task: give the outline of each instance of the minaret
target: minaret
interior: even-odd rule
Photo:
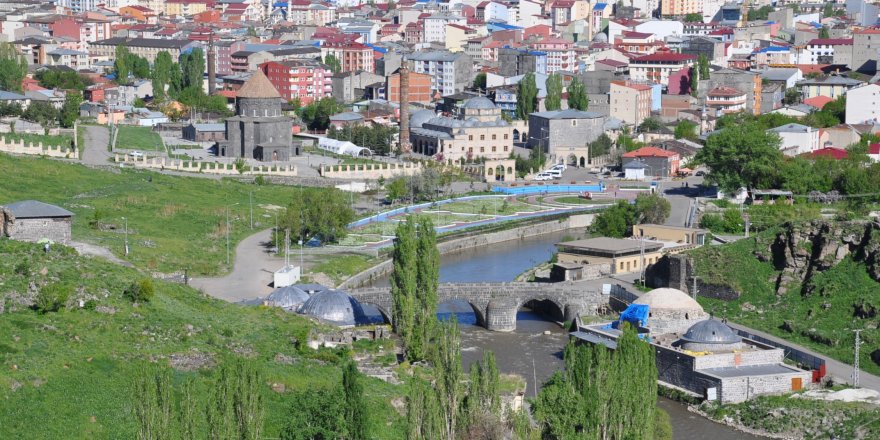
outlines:
[[[400,115],[399,120],[400,124],[399,137],[399,145],[401,153],[407,153],[411,151],[410,144],[410,132],[408,107],[409,77],[409,72],[405,58],[403,58],[399,72],[400,77],[399,80],[400,85],[399,90],[399,99]]]
[[[216,68],[215,64],[216,60],[216,56],[214,42],[214,30],[212,26],[209,38],[209,46],[207,56],[208,84],[208,94],[213,95],[216,90]]]

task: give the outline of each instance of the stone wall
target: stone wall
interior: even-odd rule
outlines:
[[[677,289],[691,295],[694,287],[694,270],[693,263],[688,255],[665,255],[654,264],[647,267],[645,276],[647,284],[654,288],[668,287]],[[697,277],[696,286],[699,296],[710,298],[726,300],[734,300],[739,298],[740,294],[730,287],[725,285],[709,283]]]
[[[582,267],[582,280],[593,280],[609,276],[612,272],[611,264],[605,263],[603,264],[592,264],[586,265]]]
[[[377,180],[381,177],[385,179],[388,179],[400,176],[411,176],[421,173],[424,167],[421,163],[406,162],[401,164],[389,163],[361,164],[325,165],[321,165],[319,172],[321,176],[330,178],[347,179],[364,179]]]
[[[64,147],[49,145],[44,145],[41,143],[34,144],[26,143],[22,140],[17,142],[8,140],[4,138],[0,138],[0,151],[12,154],[35,155],[59,158],[76,158],[77,156],[75,149],[68,147]]]
[[[655,355],[658,372],[658,380],[677,387],[685,389],[705,397],[707,388],[719,387],[720,383],[719,379],[694,371],[694,357],[673,349],[655,346],[656,355]]]
[[[41,239],[46,238],[58,243],[65,244],[69,243],[71,239],[71,218],[37,218],[35,219],[7,219],[6,229],[6,233],[10,238],[15,240],[35,242]]]
[[[694,363],[694,368],[700,370],[705,369],[729,367],[774,364],[779,364],[783,362],[783,350],[779,349],[767,349],[769,350],[746,351],[742,351],[738,353],[720,353],[696,357]],[[735,361],[738,356],[739,362]]]
[[[792,380],[799,378],[801,382],[802,386],[807,386],[811,380],[811,373],[808,371],[800,371],[792,370],[791,373],[773,374],[769,375],[723,378],[721,381],[720,397],[721,403],[738,403],[751,399],[758,395],[771,394],[779,394],[793,391]]]
[[[144,157],[136,158],[126,155],[114,154],[114,162],[131,165],[137,168],[143,168],[200,173],[228,175],[260,175],[290,177],[297,177],[297,168],[292,165],[262,165],[250,167],[249,171],[239,172],[233,164],[213,162],[189,161],[170,159],[163,157]]]

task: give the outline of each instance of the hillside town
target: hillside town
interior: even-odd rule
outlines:
[[[0,438],[425,439],[868,439],[880,438],[880,78],[880,5],[864,0],[633,0],[614,3],[594,0],[0,0],[0,256],[0,399],[16,409],[0,412]]]

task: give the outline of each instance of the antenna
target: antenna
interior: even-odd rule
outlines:
[[[290,265],[289,260],[290,259],[289,255],[290,233],[290,229],[286,227],[285,232],[285,267],[288,267]]]

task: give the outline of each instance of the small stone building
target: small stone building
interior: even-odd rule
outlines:
[[[191,123],[182,129],[182,138],[194,142],[220,142],[226,140],[226,128],[224,124],[201,124]]]
[[[57,206],[33,200],[27,200],[9,204],[4,206],[0,206],[0,236],[6,236],[15,240],[36,242],[42,239],[47,239],[57,243],[68,244],[71,239],[71,228],[73,213]]]

